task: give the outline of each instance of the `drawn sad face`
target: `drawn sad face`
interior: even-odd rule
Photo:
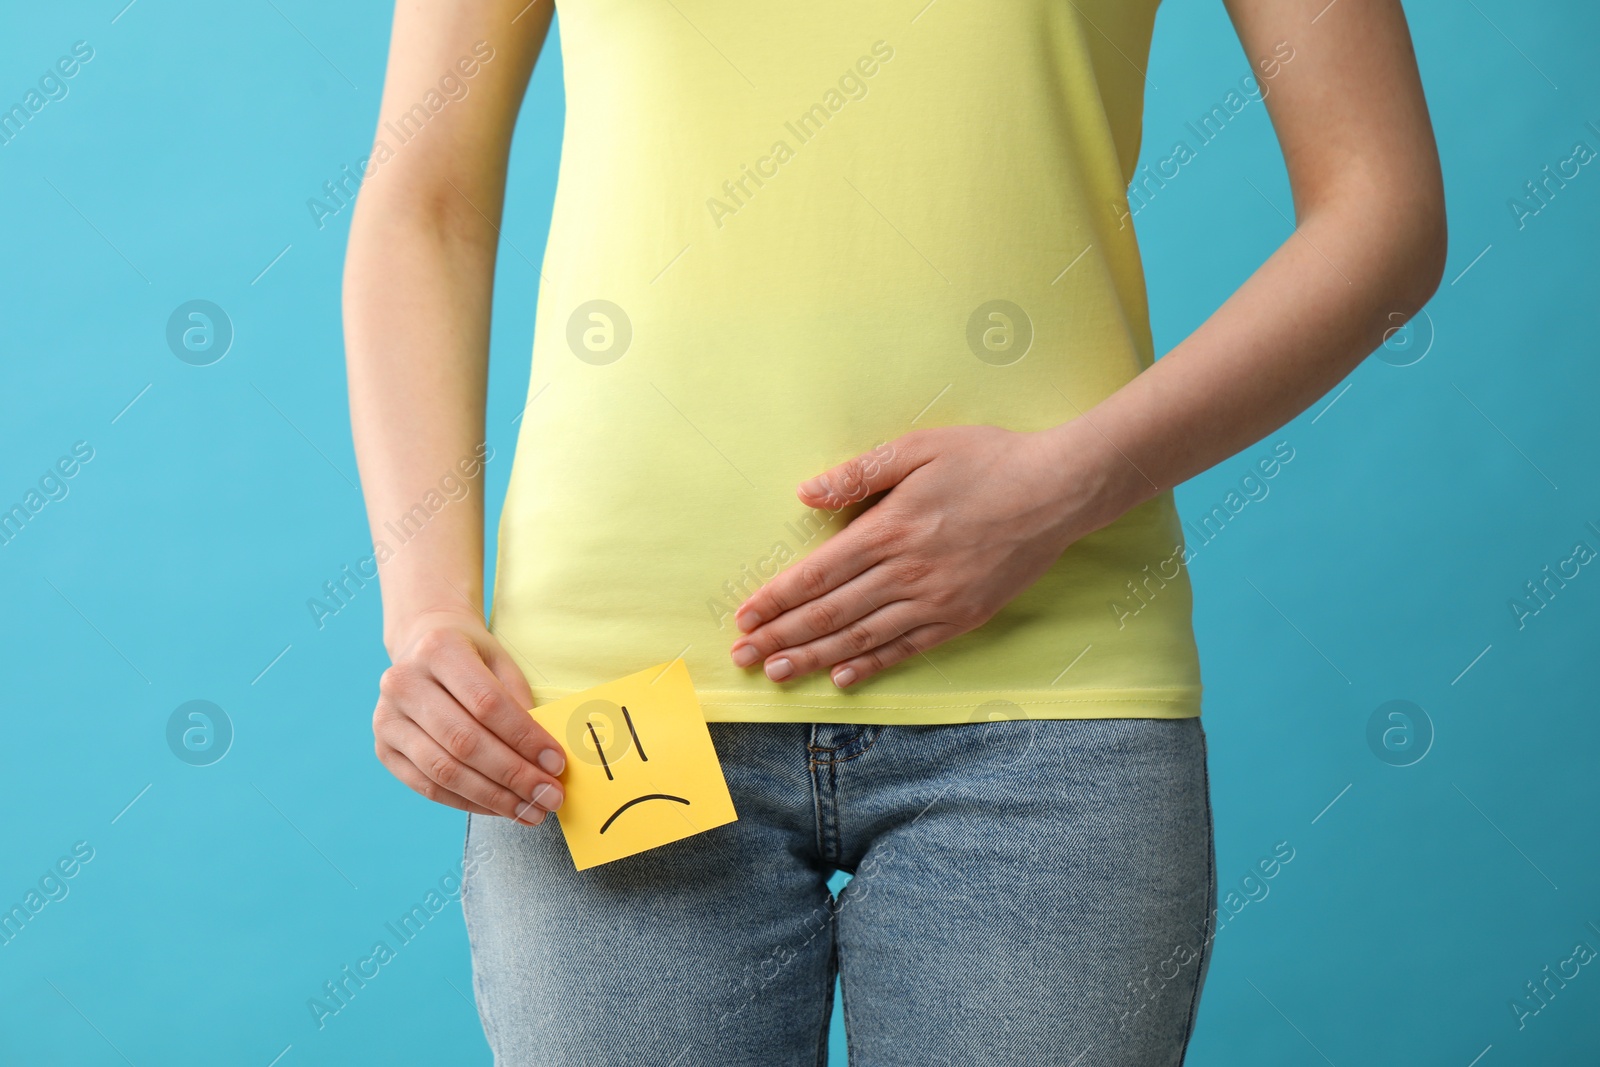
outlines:
[[[692,806],[692,800],[676,792],[652,791],[671,786],[671,771],[659,762],[651,768],[649,751],[640,737],[639,726],[628,706],[605,700],[591,700],[579,707],[572,723],[582,731],[576,739],[569,736],[568,751],[584,762],[597,763],[607,782],[617,784],[618,805],[602,820],[597,832],[603,836],[631,809],[643,804],[664,803]],[[656,786],[658,779],[667,784]]]
[[[567,794],[556,818],[578,870],[619,859],[735,821],[737,817],[706,722],[683,661],[679,659],[531,709],[530,715],[564,744],[568,763],[560,778]]]

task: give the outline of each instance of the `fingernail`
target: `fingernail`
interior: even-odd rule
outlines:
[[[855,681],[858,673],[852,668],[846,667],[836,672],[833,676],[833,680],[835,685],[840,688],[846,687]]]
[[[734,650],[732,654],[732,660],[735,665],[742,668],[752,665],[761,658],[758,650],[752,645],[744,645]]]
[[[753,611],[749,611],[741,614],[736,614],[736,624],[742,632],[748,633],[761,624],[762,620],[759,614]]]
[[[765,669],[765,673],[770,680],[781,681],[793,675],[793,665],[786,657],[768,663]]]
[[[823,491],[824,487],[821,479],[812,479],[801,483],[798,488],[801,494],[807,496],[814,496],[818,495]]]
[[[516,813],[517,821],[527,826],[539,826],[547,815],[545,811],[530,804],[520,805]]]
[[[554,749],[546,749],[539,754],[537,761],[544,770],[553,776],[558,776],[563,772],[565,765],[565,759],[562,753]]]
[[[553,812],[559,808],[564,798],[561,790],[552,784],[542,784],[533,791],[532,802],[547,811]]]

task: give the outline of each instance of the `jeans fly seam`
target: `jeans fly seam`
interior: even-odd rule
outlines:
[[[827,803],[823,793],[824,787],[819,772],[824,762],[816,758],[815,753],[825,750],[815,743],[820,727],[814,723],[810,729],[811,737],[807,747],[809,754],[807,762],[812,785],[815,832],[815,845],[818,857],[825,860],[828,854],[827,837],[825,829],[827,814]]]
[[[838,768],[838,761],[830,761],[828,768],[830,852],[830,861],[837,863],[842,853],[841,813],[839,809]]]

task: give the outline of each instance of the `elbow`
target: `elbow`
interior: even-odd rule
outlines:
[[[1448,223],[1443,193],[1441,189],[1436,196],[1429,197],[1417,207],[1410,252],[1406,258],[1410,264],[1408,272],[1410,283],[1406,288],[1410,291],[1415,307],[1419,309],[1428,302],[1438,290],[1444,278],[1448,253]]]
[[[1448,230],[1446,200],[1441,167],[1436,153],[1431,153],[1426,167],[1413,171],[1408,177],[1418,192],[1401,200],[1403,216],[1397,220],[1396,230],[1405,236],[1395,257],[1400,276],[1398,290],[1408,298],[1412,312],[1419,310],[1433,297],[1443,282],[1448,254]]]
[[[1408,319],[1418,313],[1436,293],[1443,283],[1448,252],[1448,230],[1444,200],[1441,193],[1410,197],[1401,202],[1391,202],[1390,210],[1365,220],[1370,242],[1365,258],[1372,268],[1366,298],[1379,304],[1388,321],[1398,314]]]
[[[1351,167],[1339,184],[1308,204],[1302,216],[1302,228],[1326,226],[1328,231],[1340,234],[1328,243],[1344,249],[1349,259],[1341,259],[1343,274],[1354,277],[1361,294],[1356,300],[1381,304],[1385,315],[1415,315],[1434,295],[1443,284],[1448,250],[1448,231],[1443,184],[1437,168]]]

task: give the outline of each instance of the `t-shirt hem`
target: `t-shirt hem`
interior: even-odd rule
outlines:
[[[876,725],[933,725],[1013,719],[1189,718],[1201,715],[1201,688],[1195,687],[1053,690],[990,690],[911,694],[869,693],[856,697],[843,693],[836,697],[804,693],[699,690],[695,691],[707,722],[791,722]],[[571,695],[579,690],[534,686],[536,704]]]

